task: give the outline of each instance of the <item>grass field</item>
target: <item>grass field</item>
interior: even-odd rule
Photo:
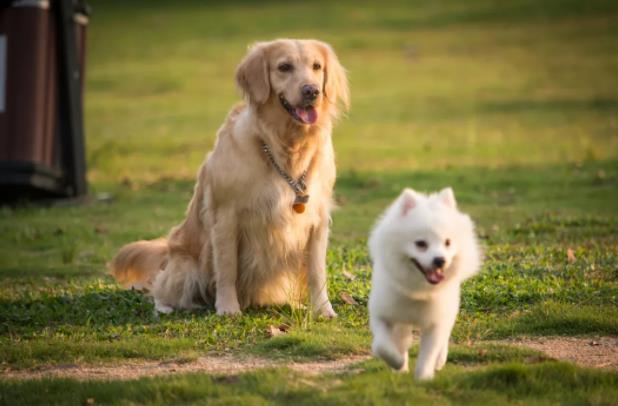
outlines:
[[[612,404],[618,397],[618,372],[586,369],[550,360],[516,347],[487,345],[484,341],[529,336],[618,336],[618,3],[611,1],[554,0],[373,2],[183,2],[94,0],[89,38],[85,109],[88,173],[92,196],[110,196],[81,205],[1,207],[0,212],[0,371],[68,364],[109,364],[143,360],[191,360],[205,354],[233,354],[302,361],[369,353],[366,305],[371,271],[365,238],[376,217],[404,186],[428,191],[451,185],[462,208],[475,218],[487,257],[482,274],[464,285],[461,313],[453,334],[454,351],[445,369],[433,383],[416,384],[410,376],[394,375],[374,359],[337,374],[307,376],[282,368],[250,372],[232,378],[201,374],[139,380],[83,383],[68,379],[25,380],[0,379],[0,404],[79,404],[92,397],[99,404],[241,403],[376,404],[383,402],[418,404],[507,404]],[[280,37],[316,37],[332,43],[350,76],[353,109],[334,130],[339,175],[335,192],[341,208],[335,213],[328,257],[330,295],[340,318],[331,321],[314,320],[306,312],[280,308],[253,309],[237,318],[220,318],[211,310],[155,316],[149,299],[135,292],[121,290],[105,273],[105,264],[126,241],[161,236],[182,219],[198,166],[213,144],[215,132],[239,94],[233,83],[233,71],[251,41]],[[291,324],[288,334],[267,339],[268,325]],[[346,305],[339,294],[348,292],[359,305]]]

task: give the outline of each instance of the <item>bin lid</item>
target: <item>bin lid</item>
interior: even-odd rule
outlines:
[[[36,8],[49,9],[49,0],[13,0],[10,5],[13,7],[32,7]]]
[[[7,6],[9,5],[13,7],[31,7],[45,9],[49,9],[50,5],[50,0],[12,0],[14,1],[5,2],[9,4],[2,4]],[[73,0],[73,8],[75,13],[84,15],[89,16],[91,12],[91,8],[90,7],[85,0]]]

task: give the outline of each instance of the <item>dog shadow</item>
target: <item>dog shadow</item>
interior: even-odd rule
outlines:
[[[158,324],[164,321],[185,320],[193,318],[196,313],[209,314],[214,312],[213,308],[205,307],[201,309],[192,311],[178,311],[163,316],[156,313],[152,299],[139,291],[115,289],[104,289],[93,291],[88,291],[78,294],[52,295],[36,298],[22,297],[14,300],[6,299],[0,300],[0,334],[6,334],[12,332],[38,331],[63,326],[78,326],[89,327],[93,329],[102,329],[113,326],[136,325],[149,325]]]

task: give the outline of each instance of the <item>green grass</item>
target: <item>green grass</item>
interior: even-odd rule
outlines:
[[[79,384],[68,379],[18,383],[0,380],[0,403],[78,403],[91,396],[99,403],[198,403],[204,396],[221,403],[377,403],[384,398],[396,403],[609,403],[616,398],[616,373],[592,371],[553,362],[529,363],[531,355],[507,348],[490,348],[483,360],[463,343],[535,335],[618,335],[618,7],[611,1],[512,0],[498,4],[488,0],[431,2],[251,2],[232,2],[94,1],[89,38],[85,116],[91,201],[82,205],[0,207],[0,368],[22,368],[65,363],[113,363],[128,359],[191,359],[204,354],[233,353],[294,360],[335,359],[344,355],[369,353],[366,305],[371,271],[365,237],[379,214],[405,186],[428,191],[452,185],[461,208],[475,218],[486,256],[482,274],[463,285],[462,310],[452,338],[456,346],[446,370],[433,384],[414,385],[409,376],[393,376],[376,360],[361,365],[360,370],[335,376],[301,377],[283,369],[250,373],[231,379],[201,375],[141,380],[130,385],[119,382]],[[328,258],[330,294],[339,318],[333,321],[313,320],[301,311],[284,308],[253,309],[237,318],[219,318],[209,309],[155,316],[149,298],[119,288],[105,273],[105,264],[122,244],[136,239],[160,237],[181,220],[192,191],[194,176],[229,108],[240,98],[232,80],[234,69],[250,42],[279,37],[317,37],[332,43],[350,74],[353,108],[334,130],[339,175],[336,187],[337,203]],[[267,339],[266,327],[283,323],[292,325],[287,335]],[[347,305],[338,295],[349,292],[360,305]],[[95,199],[99,194],[111,194],[114,199]],[[577,260],[566,259],[570,247]]]
[[[487,357],[455,351],[455,360],[432,382],[419,384],[412,381],[409,374],[393,374],[375,360],[361,364],[363,372],[352,371],[318,376],[308,376],[282,368],[242,374],[230,377],[192,374],[161,378],[143,378],[128,384],[122,381],[100,382],[80,382],[63,379],[32,381],[0,381],[0,401],[16,405],[47,404],[83,404],[90,398],[98,404],[224,404],[347,404],[364,405],[387,404],[500,404],[542,405],[549,404],[583,404],[610,405],[618,394],[618,374],[579,368],[563,363],[549,362],[521,351],[494,349],[495,358],[490,361]]]

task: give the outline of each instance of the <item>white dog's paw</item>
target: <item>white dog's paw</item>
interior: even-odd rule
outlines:
[[[237,302],[235,303],[216,304],[216,314],[222,316],[227,315],[231,316],[236,315],[240,315],[241,313],[240,307],[238,303]]]
[[[415,379],[421,381],[425,381],[430,380],[434,378],[434,369],[432,368],[420,367],[418,365],[415,371]]]
[[[389,345],[385,345],[381,343],[376,343],[375,340],[372,346],[372,350],[373,354],[385,361],[390,367],[401,372],[406,366],[405,360],[395,347]]]
[[[159,301],[160,300],[155,299],[155,313],[168,314],[172,313],[174,310],[174,308],[170,306],[164,304]]]
[[[404,362],[402,366],[396,371],[400,373],[405,373],[409,372],[408,354],[404,354],[403,358]]]
[[[330,302],[325,302],[327,303],[323,305],[314,309],[315,314],[324,317],[328,319],[336,318],[338,314],[334,311]]]
[[[442,369],[445,365],[447,360],[446,352],[444,351],[438,355],[438,357],[436,361],[435,370],[438,371]]]

